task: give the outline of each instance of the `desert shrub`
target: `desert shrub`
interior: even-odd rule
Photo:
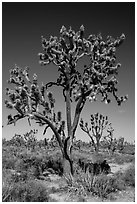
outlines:
[[[122,177],[122,173],[118,173],[112,176],[108,176],[103,174],[96,176],[92,174],[88,171],[86,173],[81,170],[82,169],[77,169],[77,171],[75,171],[74,180],[72,180],[69,184],[69,190],[70,198],[73,194],[77,194],[79,196],[87,196],[90,194],[101,197],[103,199],[107,198],[111,193],[123,190],[126,188],[125,182]]]
[[[5,201],[12,201],[10,197],[10,195],[12,188],[13,184],[15,183],[17,179],[16,180],[13,176],[13,171],[12,173],[10,169],[3,169],[2,174],[2,200]]]
[[[62,175],[63,173],[63,163],[61,158],[56,158],[52,159],[54,158],[49,158],[49,159],[46,163],[46,169],[53,169],[56,174]]]
[[[27,170],[26,164],[25,166],[23,159],[22,161],[22,159],[18,159],[15,164],[15,169],[19,172],[23,172],[21,171]]]
[[[114,162],[118,164],[128,163],[136,161],[135,160],[135,156],[131,155],[126,154],[128,155],[120,154],[115,154],[113,158],[114,158]]]
[[[24,181],[30,179],[26,173],[27,172],[23,173],[25,172],[19,173],[15,171],[17,170],[4,169],[2,173],[2,181],[4,185],[7,183],[9,184],[16,183],[20,181]]]
[[[22,158],[18,159],[15,164],[15,169],[19,172],[25,177],[33,177],[38,178],[40,176],[41,172],[41,161],[42,159],[38,157],[35,155],[36,156],[28,154],[27,153],[26,158],[23,154]]]
[[[88,170],[86,173],[84,172],[79,168],[78,167],[76,172],[75,170],[74,179],[75,180],[67,180],[68,186],[68,194],[70,198],[71,196],[71,198],[76,196],[85,199],[88,194],[92,192],[92,187],[94,180],[95,176],[94,178],[93,174],[90,174]]]
[[[98,160],[98,162],[94,162],[94,163],[90,161],[86,161],[81,159],[79,159],[77,164],[78,164],[81,169],[86,172],[87,170],[88,169],[90,173],[94,173],[92,174],[97,175],[101,173],[107,174],[110,173],[111,169],[109,165],[106,160]]]
[[[77,178],[77,181],[78,185],[82,185],[86,192],[91,192],[92,191],[92,187],[94,180],[95,176],[94,178],[93,174],[90,174],[88,171],[85,173],[79,171]]]
[[[48,155],[44,156],[41,154],[29,152],[25,152],[21,154],[17,162],[16,163],[16,167],[17,171],[22,172],[22,171],[26,171],[31,172],[31,173],[34,177],[38,178],[40,175],[44,170],[53,169],[54,172],[60,175],[64,174],[63,173],[63,168],[61,156],[57,155],[53,157],[53,155]]]
[[[116,191],[121,190],[125,189],[125,185],[123,181],[122,180],[122,179],[115,177],[117,176],[112,177],[104,175],[100,175],[96,177],[95,176],[94,182],[92,188],[92,190],[93,194],[94,194],[102,198],[107,198],[109,194],[113,192],[118,192]]]
[[[125,172],[122,177],[122,178],[126,185],[127,185],[135,187],[135,166],[133,165],[129,167]]]
[[[10,170],[8,169],[2,169],[2,184],[11,183],[12,183],[12,174]]]
[[[6,157],[4,158],[3,156],[2,161],[2,165],[3,169],[15,169],[16,158],[14,157]]]
[[[10,196],[12,188],[12,184],[4,183],[2,186],[2,201],[5,202],[12,202],[12,200]]]
[[[21,182],[14,183],[11,185],[10,186],[6,185],[3,188],[3,202],[47,202],[49,200],[46,188],[40,183],[38,181],[34,180],[28,180],[27,182],[19,181]]]
[[[126,154],[135,155],[135,146],[133,145],[126,145],[128,146],[124,146],[124,148],[121,152],[122,154]]]
[[[115,190],[115,191],[120,190],[120,191],[125,189],[126,187],[125,183],[122,178],[123,174],[120,170],[119,172],[115,173],[112,178],[113,178],[114,181],[113,186]]]
[[[38,151],[36,152],[29,151],[25,149],[21,149],[23,150],[18,154],[17,155],[17,150],[15,147],[12,147],[8,148],[3,148],[3,169],[11,169],[15,170],[20,173],[21,173],[22,180],[24,180],[31,177],[32,178],[39,178],[39,176],[44,172],[42,171],[50,169],[54,170],[52,172],[62,175],[63,173],[63,169],[62,160],[60,152],[54,152],[52,151],[47,154]],[[16,151],[16,156],[15,153],[15,149]]]
[[[93,194],[94,194],[100,197],[105,198],[106,198],[109,193],[113,191],[112,184],[113,183],[109,181],[111,180],[106,177],[106,176],[102,175],[97,177],[96,178],[92,187]]]
[[[18,149],[13,146],[8,146],[5,148],[4,146],[2,149],[2,167],[5,169],[15,169],[15,164],[17,160],[17,155]]]
[[[48,154],[46,154],[40,153],[39,156],[38,154],[34,163],[35,166],[39,166],[41,170],[42,173],[45,170],[52,169],[54,173],[55,172],[57,174],[62,175],[63,171],[63,162],[60,152],[59,153],[55,151],[56,152],[51,151],[51,153],[49,150]]]
[[[78,168],[74,175],[74,179],[69,178],[69,179],[65,177],[67,184],[67,189],[66,189],[68,197],[67,195],[68,200],[70,198],[71,200],[75,200],[75,198],[77,198],[77,202],[86,202],[86,199],[88,195],[90,192],[93,181],[93,177],[94,178],[91,174],[85,173],[79,168]]]
[[[31,178],[32,179],[39,178],[39,177],[41,173],[38,167],[32,166],[28,168],[28,169],[20,171],[19,173],[20,173],[19,179],[22,180],[26,180]]]

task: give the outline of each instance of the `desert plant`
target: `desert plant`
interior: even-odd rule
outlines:
[[[34,180],[31,180],[23,182],[22,181],[15,183],[13,183],[11,187],[7,186],[8,189],[5,189],[7,187],[3,187],[3,202],[47,202],[49,199],[48,194],[46,188],[38,181]],[[5,194],[6,190],[7,190],[7,196],[6,194],[5,196],[6,192]]]
[[[101,114],[97,113],[95,114],[91,114],[91,127],[89,127],[87,122],[84,123],[83,119],[81,118],[80,122],[80,126],[83,131],[87,133],[88,136],[90,137],[91,141],[96,153],[100,152],[99,151],[100,144],[100,140],[104,137],[103,134],[104,129],[107,127],[108,123],[108,119],[107,115],[106,117]],[[110,133],[109,131],[109,136],[111,132],[112,134],[112,130]],[[110,122],[109,126],[112,124]],[[110,128],[108,127],[108,132]]]
[[[48,40],[42,36],[42,41],[43,53],[39,53],[40,61],[40,65],[47,65],[51,63],[56,65],[60,74],[56,82],[50,82],[44,85],[38,86],[37,75],[33,74],[33,80],[30,81],[28,67],[26,67],[24,71],[16,65],[10,72],[10,78],[9,83],[14,84],[15,88],[11,90],[7,87],[7,94],[10,100],[11,101],[6,100],[5,103],[7,108],[14,109],[18,112],[15,116],[9,115],[8,118],[8,124],[15,124],[19,119],[28,118],[29,124],[32,118],[41,125],[45,125],[44,134],[48,128],[51,128],[59,144],[64,160],[64,173],[73,175],[72,149],[73,143],[81,112],[85,104],[86,100],[92,101],[96,101],[98,95],[101,95],[103,102],[107,103],[111,102],[109,94],[112,94],[116,100],[118,105],[127,99],[127,96],[118,97],[116,85],[117,83],[116,75],[121,64],[116,63],[116,48],[125,40],[125,36],[123,33],[119,38],[115,39],[109,36],[107,37],[106,41],[103,41],[101,34],[96,35],[90,35],[87,39],[85,36],[84,26],[81,26],[78,32],[76,32],[70,27],[68,31],[63,25],[60,31],[60,37],[52,37]],[[45,98],[45,90],[54,85],[58,86],[62,88],[66,106],[66,114],[67,134],[63,145],[61,137],[64,130],[64,123],[61,118],[59,113],[55,114],[54,108],[55,104],[55,100],[51,92],[48,92],[48,103]],[[90,61],[89,65],[85,65],[81,74],[77,69],[77,63],[83,56],[87,56]],[[73,120],[72,121],[71,108],[71,103],[74,99],[76,103]]]
[[[15,169],[15,164],[17,160],[17,152],[18,148],[16,146],[8,145],[7,147],[3,147],[2,150],[2,165],[3,169]]]
[[[126,185],[135,187],[135,166],[133,165],[131,165],[124,173],[122,177],[122,178]]]
[[[25,145],[27,149],[33,149],[33,151],[37,143],[36,135],[38,131],[38,130],[33,129],[35,130],[31,130],[23,135],[23,137],[25,141]]]
[[[110,177],[109,175],[109,177],[105,175],[100,175],[96,177],[95,176],[94,182],[92,186],[92,192],[93,194],[98,196],[104,199],[105,198],[107,198],[109,194],[113,192],[118,192],[116,191],[125,189],[125,185],[121,178],[116,176]]]
[[[92,192],[92,187],[94,180],[95,177],[87,171],[86,173],[81,170],[82,169],[77,169],[77,171],[75,171],[74,178],[74,180],[69,180],[68,185],[68,193],[69,197],[71,197],[75,195],[80,196],[84,197],[88,195],[88,194]]]
[[[124,154],[135,155],[135,145],[127,144],[129,143],[125,144],[126,143],[125,141],[123,150],[121,150],[121,153]]]
[[[25,147],[29,150],[30,149],[34,149],[37,143],[37,140],[35,135],[37,134],[37,130],[33,129],[35,130],[30,130],[30,131],[22,135],[16,134],[11,138],[9,142],[10,144],[11,145],[19,147]]]
[[[22,135],[16,134],[11,138],[11,143],[14,145],[19,146],[22,147],[20,146],[25,146],[25,141]]]
[[[115,163],[120,164],[133,162],[134,164],[135,160],[135,156],[126,154],[125,155],[123,154],[118,155],[120,154],[115,154],[113,155],[114,161]]]
[[[74,176],[74,180],[70,181],[69,182],[68,189],[68,193],[70,197],[74,196],[75,195],[85,197],[91,195],[95,196],[99,196],[102,200],[106,199],[111,193],[123,190],[127,187],[126,186],[121,173],[111,176],[113,177],[102,174],[96,176],[92,174],[88,171],[86,173],[84,172],[80,169],[79,169],[75,172]]]
[[[111,125],[111,124],[110,122],[108,129],[107,128],[108,135],[103,138],[103,140],[105,148],[107,148],[110,154],[110,155],[114,154],[115,150],[116,152],[117,146],[117,139],[113,137],[113,134],[114,130]]]
[[[4,169],[14,169],[15,168],[15,164],[17,160],[17,159],[13,157],[8,157],[10,158],[6,157],[4,158],[3,156],[3,160],[2,165]]]
[[[35,178],[39,178],[40,175],[46,170],[52,169],[52,173],[53,172],[57,174],[62,175],[63,173],[63,162],[60,155],[51,153],[51,155],[45,155],[33,153],[32,152],[28,153],[24,152],[25,153],[20,154],[18,159],[16,163],[15,164],[15,169],[22,174],[23,172],[25,177],[25,172],[27,176],[27,178],[31,177]]]
[[[37,142],[38,147],[41,149],[41,148],[45,148],[46,149],[48,147],[49,139],[45,138],[43,139],[42,139],[38,141]]]

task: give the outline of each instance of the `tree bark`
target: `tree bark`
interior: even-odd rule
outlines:
[[[47,123],[53,132],[58,142],[61,149],[62,155],[63,153],[63,146],[60,135],[58,133],[56,130],[56,128],[54,126],[48,119],[41,115],[37,113],[34,113],[34,117],[42,120]]]
[[[100,142],[99,144],[99,139],[97,137],[96,147],[95,145],[95,150],[98,155],[99,152],[99,148]]]
[[[80,116],[80,115],[85,103],[85,100],[81,97],[80,97],[76,106],[74,118],[72,128],[72,134],[75,135],[76,128],[77,128]]]
[[[69,71],[66,75],[66,81],[67,79],[66,86],[66,110],[67,128],[68,136],[65,140],[64,145],[63,151],[64,150],[63,160],[65,161],[63,161],[64,175],[68,178],[72,178],[73,176],[73,163],[72,159],[71,152],[73,141],[72,127],[71,120],[71,106],[70,89],[70,80]]]
[[[63,163],[63,171],[65,176],[68,177],[72,177],[74,173],[73,166],[72,153],[71,155],[72,151],[71,153],[72,147],[72,145],[70,141],[71,137],[67,137],[64,144],[64,148]]]
[[[64,173],[65,177],[69,178],[73,178],[72,177],[74,174],[73,166],[73,162],[69,157],[69,159],[65,157],[63,157],[63,175]]]
[[[73,174],[73,162],[71,156],[72,143],[71,139],[72,141],[72,137],[71,135],[65,139],[64,145],[64,147],[62,142],[60,136],[57,132],[53,124],[47,119],[43,116],[39,114],[36,114],[35,112],[34,117],[41,119],[47,123],[54,133],[56,137],[60,147],[63,157],[63,171],[66,177],[68,178],[68,177],[72,178]]]

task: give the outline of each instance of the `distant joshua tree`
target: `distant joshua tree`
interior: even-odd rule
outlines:
[[[68,31],[63,25],[60,31],[60,37],[52,36],[48,40],[42,36],[42,43],[43,53],[39,53],[40,60],[40,64],[46,66],[52,62],[57,67],[59,74],[57,80],[40,85],[38,85],[37,76],[38,75],[34,74],[32,81],[29,76],[29,70],[27,66],[24,70],[16,65],[10,72],[10,78],[9,83],[16,85],[12,90],[7,87],[7,94],[10,100],[11,101],[6,100],[5,103],[7,108],[12,108],[16,110],[17,114],[8,116],[8,124],[14,124],[20,119],[27,118],[29,123],[34,120],[44,127],[44,135],[46,132],[47,128],[51,128],[59,144],[62,154],[64,162],[64,174],[72,176],[73,174],[72,147],[75,134],[79,121],[80,115],[87,100],[91,102],[96,101],[99,94],[102,100],[101,101],[106,103],[106,104],[111,102],[109,94],[113,95],[118,105],[127,99],[127,96],[123,97],[117,96],[117,87],[116,89],[117,81],[116,76],[121,63],[116,63],[116,50],[125,39],[125,35],[123,33],[119,38],[115,39],[108,35],[107,40],[103,40],[101,34],[95,35],[89,35],[86,39],[85,34],[84,26],[81,26],[78,32],[76,32],[70,27]],[[52,86],[56,86],[60,87],[64,97],[64,101],[66,105],[66,123],[67,133],[65,133],[64,142],[62,142],[62,138],[65,123],[61,117],[61,112],[55,113],[54,109],[55,103],[52,93],[47,90]],[[84,66],[82,70],[78,72],[77,65],[78,61],[85,56],[89,57],[90,63]],[[74,100],[76,104],[74,114],[74,118],[72,118],[71,111],[71,105]],[[45,94],[47,91],[48,100],[46,99]]]
[[[31,130],[25,134],[24,134],[23,138],[24,138],[27,149],[33,149],[34,150],[37,144],[36,133],[37,135],[38,130],[34,130],[36,129],[32,130]]]
[[[104,142],[106,147],[111,155],[116,151],[117,147],[117,143],[118,143],[116,138],[113,137],[113,134],[114,130],[110,122],[108,129],[107,128],[108,135],[103,138],[103,142]]]
[[[33,129],[35,130],[31,130],[23,135],[15,134],[10,141],[10,144],[18,146],[24,146],[28,149],[34,149],[37,143],[37,140],[35,134],[36,136],[37,130]]]
[[[91,124],[90,128],[87,122],[84,123],[83,119],[81,118],[80,122],[80,126],[83,131],[86,132],[89,137],[90,137],[92,145],[93,146],[96,153],[100,152],[99,151],[100,143],[101,139],[105,136],[103,136],[103,132],[107,126],[108,124],[108,118],[107,116],[103,116],[102,114],[97,113],[95,114],[91,114],[90,122]],[[109,134],[109,135],[113,133],[112,132],[108,127],[108,130],[106,131],[110,131]],[[110,122],[109,126],[112,124]]]

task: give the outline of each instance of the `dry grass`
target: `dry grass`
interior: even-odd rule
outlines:
[[[5,202],[47,202],[49,199],[48,194],[46,189],[39,181],[33,180],[27,180],[29,181],[25,181],[11,182],[13,183],[6,181],[8,182],[3,182],[2,191],[2,201]]]

